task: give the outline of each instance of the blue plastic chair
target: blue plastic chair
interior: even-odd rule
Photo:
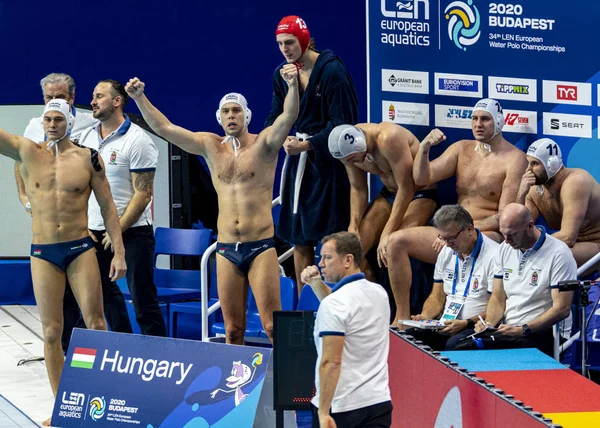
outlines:
[[[201,301],[191,301],[189,302],[175,302],[170,305],[169,323],[170,329],[169,333],[170,337],[180,337],[178,333],[178,314],[187,314],[198,320],[201,324]],[[208,305],[209,307],[218,301],[218,295],[216,277],[216,262],[213,261],[209,275],[210,284],[209,289],[209,300]],[[221,310],[219,310],[209,316],[208,323],[210,330],[215,322],[223,322]],[[183,337],[191,339],[201,339],[193,334],[190,336],[189,331],[188,334],[183,336]]]
[[[292,310],[296,309],[298,302],[298,294],[296,281],[286,277],[280,277],[280,291],[281,309],[285,311]],[[259,337],[268,338],[261,325],[260,333]]]
[[[194,270],[160,269],[156,267],[156,262],[159,255],[192,256],[200,257],[211,243],[212,231],[207,229],[182,229],[158,227],[155,232],[154,275],[154,280],[157,290],[158,301],[167,305],[167,324],[169,324],[170,314],[170,305],[174,302],[201,298],[200,283],[200,271]],[[126,300],[131,300],[131,295],[126,284],[121,284],[120,288]],[[166,330],[171,331],[170,326]]]
[[[263,329],[255,299],[252,292],[251,287],[248,292],[248,305],[246,315],[246,324],[245,337],[257,337],[268,338]],[[280,297],[282,306],[282,310],[294,310],[297,303],[297,293],[296,282],[289,278],[285,277],[280,277]],[[225,334],[225,328],[223,322],[213,324],[212,331],[215,334]]]
[[[302,289],[300,297],[298,301],[297,310],[302,310],[317,311],[320,305],[320,301],[319,300],[311,286],[305,284]],[[325,282],[331,289],[335,284]]]
[[[308,310],[317,311],[319,307],[320,302],[313,290],[309,285],[304,285],[301,292],[297,307],[298,310]]]

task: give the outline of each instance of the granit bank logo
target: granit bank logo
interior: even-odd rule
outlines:
[[[408,93],[425,94],[429,94],[429,73],[425,72],[387,69],[382,69],[382,91]]]

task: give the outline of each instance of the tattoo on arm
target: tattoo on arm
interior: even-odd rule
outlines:
[[[152,194],[155,172],[147,172],[137,173],[134,184],[135,189]]]

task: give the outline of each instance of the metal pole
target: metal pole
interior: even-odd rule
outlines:
[[[276,428],[284,428],[284,411],[279,409],[277,409],[276,412]]]
[[[587,342],[586,319],[586,305],[582,304],[580,308],[581,320],[581,341],[582,363],[582,376],[587,377]],[[585,302],[587,300],[587,290],[581,290],[581,292],[586,294]]]

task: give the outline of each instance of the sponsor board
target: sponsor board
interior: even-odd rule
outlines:
[[[488,94],[489,98],[500,100],[501,99],[522,101],[537,102],[537,83],[536,79],[526,79],[488,76]]]
[[[471,118],[472,118],[473,108],[461,106],[441,105],[435,105],[435,126],[440,127],[444,127],[464,129],[472,129]]]
[[[502,131],[507,132],[519,133],[536,134],[537,132],[537,112],[532,111],[512,110],[504,110],[504,125]]]
[[[437,95],[461,96],[477,98],[482,98],[482,76],[460,74],[434,73],[435,85],[434,93]]]
[[[548,112],[543,112],[543,133],[547,135],[565,136],[576,137],[591,138],[592,132],[592,117],[583,115],[563,114]]]
[[[382,69],[382,91],[423,94],[429,94],[429,72],[423,72],[402,70]]]
[[[542,84],[543,88],[543,102],[548,103],[569,104],[591,106],[592,94],[591,84],[589,83],[568,82],[562,81],[543,80]]]
[[[236,428],[263,426],[257,421],[259,406],[271,351],[263,348],[237,347],[221,344],[88,330],[75,329],[61,379],[52,417],[53,425],[69,428],[87,426],[101,427],[152,426],[228,426],[226,421],[237,420]],[[272,407],[272,401],[266,400],[264,406]]]
[[[383,121],[392,122],[405,125],[418,125],[429,126],[429,105],[422,103],[396,102],[383,100],[382,103],[382,117]]]

